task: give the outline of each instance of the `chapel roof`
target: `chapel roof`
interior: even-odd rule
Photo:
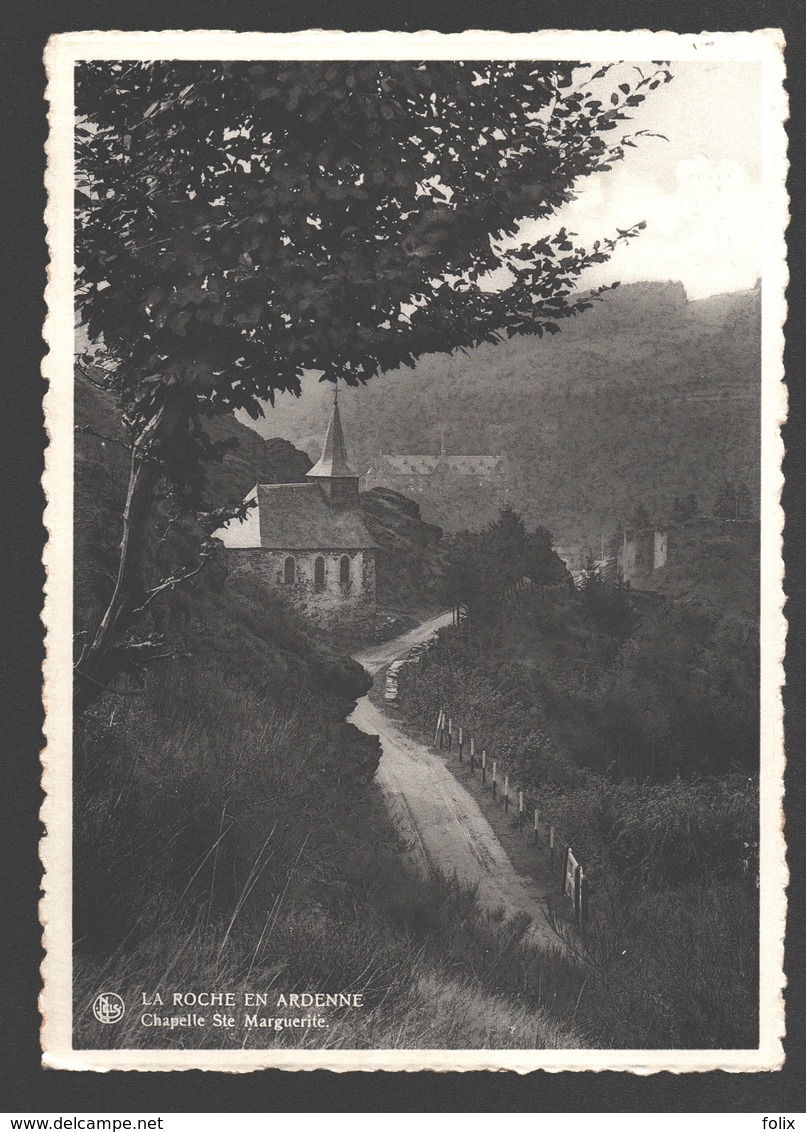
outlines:
[[[360,513],[354,509],[331,507],[318,483],[258,484],[257,495],[261,548],[282,550],[334,550],[369,549],[377,546],[370,536]]]

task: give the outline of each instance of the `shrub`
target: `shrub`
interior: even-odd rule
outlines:
[[[553,821],[580,853],[587,866],[595,874],[640,881],[656,887],[712,877],[738,878],[755,875],[757,864],[758,826],[758,784],[741,776],[657,785],[629,783],[614,784],[597,775],[587,774],[578,789],[545,791],[541,798],[547,821]]]
[[[591,1029],[598,1044],[610,1048],[754,1048],[758,1042],[758,899],[755,887],[738,880],[726,883],[711,879],[669,890],[649,890],[638,886],[601,886],[592,905],[594,913],[581,938],[578,934],[570,945],[578,950],[590,970],[580,997],[579,1021]]]

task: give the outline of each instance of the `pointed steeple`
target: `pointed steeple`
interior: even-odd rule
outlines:
[[[310,478],[357,478],[355,472],[350,468],[347,457],[343,431],[338,406],[338,391],[334,397],[333,411],[326,434],[321,456],[319,460],[306,475]]]
[[[320,487],[332,503],[341,506],[358,506],[358,477],[348,463],[343,431],[338,406],[338,391],[336,391],[331,418],[328,426],[320,460],[306,473],[306,478],[319,483]]]

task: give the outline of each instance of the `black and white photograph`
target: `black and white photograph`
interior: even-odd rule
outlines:
[[[780,32],[690,36],[666,33],[400,34],[74,33],[49,43],[47,461],[46,737],[45,766],[43,1064],[62,1069],[496,1069],[771,1070],[782,1065],[785,869],[782,824],[784,627],[781,549],[786,101]]]

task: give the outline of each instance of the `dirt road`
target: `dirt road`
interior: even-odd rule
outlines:
[[[349,718],[363,732],[380,735],[383,753],[376,777],[389,807],[405,836],[414,843],[414,854],[424,871],[431,863],[447,874],[477,885],[480,903],[489,910],[503,906],[509,914],[523,910],[532,917],[531,937],[540,943],[557,945],[557,938],[548,924],[540,901],[543,894],[536,882],[517,873],[478,804],[446,768],[442,759],[432,750],[407,736],[394,720],[364,697]],[[373,675],[432,634],[437,628],[450,623],[450,613],[436,617],[397,639],[356,654],[355,659]]]

